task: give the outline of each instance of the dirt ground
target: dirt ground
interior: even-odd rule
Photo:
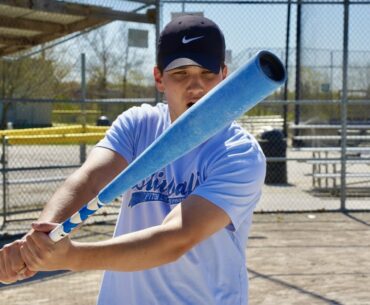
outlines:
[[[250,304],[267,305],[283,304],[288,305],[316,304],[355,305],[370,305],[370,213],[354,213],[350,214],[332,213],[321,213],[311,214],[303,213],[301,214],[276,214],[256,215],[248,248],[248,265],[250,281]]]
[[[348,214],[336,213],[294,213],[290,214],[255,214],[247,252],[250,283],[250,305],[316,305],[320,304],[351,305],[370,305],[370,213],[352,213]],[[86,305],[95,304],[102,272],[83,272],[74,274],[66,273],[45,277],[26,283],[8,286],[0,286],[0,304],[21,305],[57,304],[62,305]],[[94,226],[86,227],[82,233],[84,239],[90,239],[103,238],[109,235],[112,227]]]

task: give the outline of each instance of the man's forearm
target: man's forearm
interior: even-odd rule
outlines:
[[[45,206],[38,220],[40,221],[57,222],[59,223],[65,220],[81,208],[85,204],[89,202],[90,200],[96,196],[98,191],[93,189],[89,184],[88,178],[80,175],[82,174],[76,172],[70,176],[63,184],[54,194]]]
[[[118,154],[110,150],[98,147],[95,147],[90,153],[88,158],[84,164],[66,180],[63,184],[54,194],[45,206],[39,218],[40,222],[49,222],[58,223],[62,222],[68,218],[97,195],[99,191],[121,171],[127,166],[127,162]],[[35,223],[32,229],[20,240],[8,245],[5,249],[0,249],[0,281],[13,282],[19,279],[18,270],[23,269],[26,262],[27,270],[21,274],[24,277],[32,276],[36,272],[32,272],[25,260],[20,255],[20,248],[19,244],[24,244],[26,240],[31,238],[37,233],[34,229]],[[53,244],[46,234],[51,231],[55,226],[45,226],[42,231],[46,239]],[[50,248],[40,253],[49,254]],[[65,262],[66,257],[64,254],[62,257]],[[31,261],[34,262],[31,254]],[[34,248],[38,251],[39,247]]]
[[[162,224],[120,236],[104,241],[89,243],[81,243],[72,241],[67,237],[54,244],[46,234],[56,225],[47,223],[33,224],[35,231],[26,241],[23,245],[22,256],[31,270],[54,270],[69,269],[74,271],[102,269],[127,272],[148,269],[175,261],[194,246],[226,226],[230,223],[230,217],[220,208],[202,197],[191,195],[181,203],[174,207],[164,220]]]
[[[78,243],[74,242],[70,263],[70,269],[77,271],[97,269],[104,270],[122,271],[126,272],[142,270],[151,268],[175,261],[189,249],[185,239],[179,238],[178,232],[169,230],[162,225],[123,235],[109,240],[91,243]]]
[[[96,147],[90,153],[88,158],[81,168],[74,172],[55,193],[48,202],[45,207],[40,216],[39,221],[57,222],[60,223],[72,215],[97,195],[99,191],[127,166],[127,162],[118,154],[108,149]]]

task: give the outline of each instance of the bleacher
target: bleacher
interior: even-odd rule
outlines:
[[[359,196],[359,192],[369,194],[368,184],[370,180],[370,173],[369,169],[370,161],[370,141],[369,124],[347,124],[346,141],[346,146],[342,148],[342,124],[307,124],[291,125],[290,129],[292,132],[293,150],[297,152],[308,153],[312,153],[312,158],[305,163],[312,165],[312,172],[309,174],[312,178],[312,186],[314,191],[322,192],[338,195],[340,190],[341,178],[342,153],[345,148],[346,180],[347,189],[349,193],[353,193]]]
[[[244,116],[239,119],[238,120],[242,127],[255,136],[257,136],[263,132],[267,130],[274,129],[278,129],[282,130],[284,121],[282,117],[279,115],[265,115],[263,116]]]

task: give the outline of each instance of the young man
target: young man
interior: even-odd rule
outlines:
[[[226,305],[247,304],[247,273],[245,265],[245,248],[254,208],[260,197],[265,175],[265,158],[255,139],[234,123],[227,127],[210,139],[184,156],[134,186],[124,195],[113,238],[102,242],[88,243],[79,243],[66,238],[55,244],[45,234],[91,199],[97,195],[98,191],[137,157],[180,116],[227,76],[227,68],[224,63],[225,45],[223,34],[215,23],[206,18],[194,16],[182,16],[170,22],[161,33],[154,76],[157,89],[164,93],[168,104],[159,104],[154,107],[146,105],[132,108],[118,117],[104,138],[91,153],[83,166],[70,177],[54,195],[46,206],[39,220],[25,239],[10,247],[0,260],[3,270],[8,262],[12,261],[12,270],[6,280],[14,280],[16,272],[25,265],[26,277],[40,270],[70,269],[75,271],[97,269],[107,270],[104,275],[98,300],[98,305],[144,305],[148,304]],[[15,259],[8,258],[11,251]]]

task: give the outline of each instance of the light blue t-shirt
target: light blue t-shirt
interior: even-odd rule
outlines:
[[[114,235],[117,236],[161,224],[169,212],[190,194],[195,194],[204,198],[223,209],[231,219],[231,224],[197,245],[175,262],[147,270],[134,272],[119,272],[105,271],[98,300],[98,305],[246,305],[248,301],[248,289],[245,250],[254,208],[260,197],[265,175],[265,158],[256,140],[237,124],[233,123],[201,145],[179,159],[137,184],[129,191],[124,194],[121,208],[118,218]],[[134,107],[119,116],[98,146],[110,149],[120,154],[130,163],[170,126],[171,122],[167,105],[161,103],[155,106],[145,105]]]

